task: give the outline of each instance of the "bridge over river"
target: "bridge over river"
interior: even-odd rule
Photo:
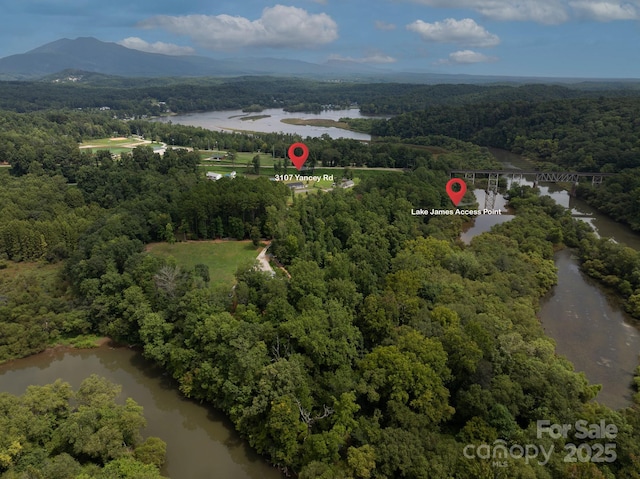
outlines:
[[[450,170],[450,178],[461,177],[472,184],[475,184],[476,178],[487,178],[487,183],[485,201],[485,208],[490,209],[494,209],[495,199],[498,189],[499,178],[503,177],[513,182],[532,181],[535,187],[536,185],[543,182],[548,183],[572,183],[573,187],[570,193],[572,196],[575,192],[575,188],[580,181],[590,181],[592,185],[597,186],[601,184],[606,176],[614,176],[614,173],[584,172],[551,172],[535,171],[513,170],[482,170],[460,169],[460,170]]]

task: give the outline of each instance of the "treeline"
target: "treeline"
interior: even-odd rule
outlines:
[[[242,109],[247,107],[284,108],[293,111],[313,111],[319,108],[345,108],[358,105],[363,114],[396,114],[423,109],[438,105],[460,105],[504,101],[521,101],[536,102],[555,99],[609,96],[638,96],[637,90],[604,85],[594,89],[587,89],[580,86],[536,85],[509,86],[503,85],[442,84],[434,85],[399,83],[325,82],[309,80],[266,77],[242,77],[229,79],[186,79],[178,81],[121,80],[66,84],[44,82],[0,82],[0,108],[20,112],[55,109],[95,109],[106,107],[123,116],[160,115],[168,110],[181,113],[197,111]]]
[[[0,120],[6,129],[0,133],[0,161],[11,165],[11,173],[16,176],[44,173],[64,176],[71,184],[86,179],[86,167],[107,168],[115,163],[107,151],[93,153],[87,149],[80,150],[77,143],[97,138],[137,135],[175,147],[182,146],[199,150],[215,150],[271,154],[278,158],[285,158],[290,145],[303,139],[298,136],[279,133],[224,133],[201,128],[140,120],[126,121],[114,119],[110,114],[103,112],[81,112],[64,110],[21,114],[0,111]],[[317,138],[308,137],[304,140],[310,150],[309,165],[336,167],[357,166],[403,168],[410,169],[427,165],[440,168],[470,166],[491,161],[489,153],[468,143],[441,136],[432,136],[406,140],[392,137],[370,143],[347,139],[333,139],[327,135]],[[164,173],[177,164],[199,161],[198,155],[175,151],[170,147],[162,158],[158,157],[154,161],[155,168]],[[147,150],[137,149],[131,154],[123,154],[119,161],[122,167],[129,168],[126,164],[140,162],[143,168],[151,160],[142,157],[151,155]],[[114,193],[102,186],[103,199]],[[453,152],[444,163],[439,159],[443,153]],[[84,169],[83,176],[78,173]]]
[[[115,403],[121,388],[98,376],[91,376],[84,380],[77,391],[73,391],[70,385],[59,380],[52,384],[44,386],[29,386],[24,394],[19,397],[0,392],[0,476],[4,479],[162,479],[159,470],[165,459],[166,443],[157,437],[150,437],[143,441],[140,431],[146,424],[141,407],[128,397],[124,405]]]
[[[379,136],[395,136],[406,138],[435,134],[443,135],[482,145],[501,148],[530,157],[538,161],[552,163],[561,167],[583,171],[617,171],[637,165],[637,139],[640,132],[640,97],[622,98],[606,98],[560,100],[541,102],[513,101],[476,105],[472,108],[460,108],[439,107],[398,116],[375,124],[372,134]]]
[[[636,319],[640,319],[640,252],[606,238],[599,238],[595,235],[591,235],[581,241],[578,249],[580,257],[582,270],[590,276],[598,280],[606,286],[613,289],[622,300],[626,311]]]
[[[516,210],[518,217],[527,214],[531,204],[543,206],[548,214],[561,218],[561,225],[549,228],[545,239],[563,242],[576,250],[580,260],[582,271],[612,290],[618,295],[626,311],[636,319],[640,318],[640,252],[607,238],[599,238],[586,223],[568,218],[564,212],[564,208],[558,205],[549,197],[538,197],[533,189],[526,187],[516,187],[509,190],[510,200],[510,206]],[[510,227],[514,222],[510,222],[500,227],[504,229]],[[534,238],[528,237],[525,242],[538,241]]]
[[[69,186],[61,176],[28,175],[17,178],[4,177],[0,197],[0,258],[16,261],[38,261],[53,262],[68,258],[78,247],[84,233],[106,224],[142,242],[161,241],[176,237],[190,239],[232,237],[240,239],[248,237],[252,228],[257,226],[260,234],[264,235],[267,206],[283,207],[290,192],[283,184],[262,179],[252,181],[242,178],[208,181],[197,170],[198,154],[184,150],[169,150],[163,155],[156,154],[150,147],[138,147],[130,154],[123,153],[120,159],[114,160],[108,152],[99,152],[91,163],[80,167],[77,173],[77,186]]]
[[[640,135],[640,98],[633,96],[626,98],[608,98],[572,99],[533,103],[520,101],[492,103],[466,108],[435,107],[419,112],[413,112],[384,121],[374,122],[372,129],[374,135],[407,138],[424,135],[441,134],[482,145],[502,148],[525,156],[537,162],[541,169],[617,173],[621,174],[607,179],[603,187],[580,186],[577,194],[586,199],[589,203],[618,221],[626,223],[636,230],[640,230],[639,190],[640,166],[638,139]]]
[[[196,171],[197,155],[185,150],[169,151],[162,157],[148,148],[139,148],[115,162],[108,153],[95,165],[80,167],[77,186],[69,186],[63,178],[29,174],[20,178],[3,177],[0,195],[0,361],[40,352],[58,339],[98,331],[95,325],[112,317],[111,306],[94,304],[94,309],[78,308],[78,298],[92,297],[94,282],[84,283],[80,293],[72,294],[56,275],[56,270],[47,269],[46,264],[70,259],[66,267],[74,266],[76,276],[97,277],[121,274],[131,256],[142,251],[143,245],[152,241],[168,241],[222,238],[259,238],[267,235],[268,208],[284,209],[290,191],[286,186],[263,178],[253,181],[242,178],[207,181]],[[26,261],[42,264],[43,268],[18,268],[13,263]],[[183,281],[197,280],[197,271],[182,271],[181,277]],[[115,295],[108,304],[119,299]]]
[[[105,224],[84,236],[79,250],[67,263],[67,276],[97,330],[124,341],[143,345],[145,355],[168,369],[185,395],[208,402],[225,411],[251,445],[285,470],[302,478],[555,477],[634,477],[638,472],[638,405],[617,413],[590,401],[599,390],[555,353],[553,342],[545,337],[535,314],[537,301],[556,282],[552,251],[562,243],[579,244],[587,231],[549,200],[522,197],[518,218],[474,239],[469,247],[456,242],[463,218],[417,218],[410,215],[411,207],[442,208],[448,204],[443,187],[449,175],[419,167],[414,173],[386,175],[365,181],[352,193],[341,190],[296,200],[291,208],[266,207],[265,233],[289,273],[272,276],[249,267],[239,270],[233,294],[209,289],[194,275],[185,274],[179,266],[145,254],[132,231]],[[613,463],[565,463],[563,454],[555,454],[547,465],[508,458],[506,467],[497,467],[489,460],[465,458],[461,452],[466,445],[536,443],[536,421],[542,417],[554,423],[574,423],[577,419],[615,423],[620,431],[616,439],[617,460]],[[557,451],[563,451],[563,441],[554,441]]]
[[[606,178],[602,185],[595,187],[588,185],[580,185],[577,190],[578,196],[584,199],[590,204],[617,221],[628,224],[635,232],[640,231],[640,196],[640,166],[623,170],[613,177]]]
[[[82,194],[76,189],[70,188],[62,177],[42,178],[30,175],[17,179],[3,177],[0,192],[0,259],[8,259],[14,261],[36,261],[41,260],[52,262],[67,258],[76,247],[80,237],[103,213],[101,209],[86,202]]]
[[[69,287],[62,280],[57,267],[14,264],[0,259],[0,363],[10,360],[41,352],[61,338],[69,338],[92,333],[91,324],[87,319],[86,311],[77,308],[77,299],[67,291]]]

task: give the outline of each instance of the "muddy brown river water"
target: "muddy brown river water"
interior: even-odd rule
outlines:
[[[182,397],[174,383],[158,369],[142,358],[140,353],[127,348],[112,348],[105,346],[91,350],[54,350],[8,363],[0,366],[0,391],[21,395],[29,385],[43,385],[51,383],[60,378],[68,382],[76,389],[87,376],[94,373],[104,377],[122,386],[121,399],[131,397],[144,408],[144,415],[148,424],[143,432],[143,436],[158,436],[167,442],[167,460],[162,470],[162,474],[174,479],[275,479],[283,477],[279,472],[251,450],[247,443],[239,437],[228,420],[218,411]]]
[[[569,250],[557,252],[555,260],[558,271],[558,283],[543,301],[538,315],[546,334],[556,340],[556,352],[566,357],[574,364],[576,370],[585,373],[590,382],[603,385],[597,400],[613,408],[623,408],[631,403],[633,373],[640,360],[640,323],[624,312],[616,301],[603,290],[600,285],[580,271],[578,263]],[[551,196],[556,202],[572,211],[573,215],[590,224],[600,236],[611,238],[636,250],[640,250],[640,235],[600,214],[585,203],[572,197],[564,190],[554,184],[541,184],[541,193]],[[512,216],[505,213],[501,216],[480,216],[474,220],[474,224],[463,233],[462,240],[468,243],[475,236],[489,230],[495,224],[511,220]],[[506,169],[533,169],[531,164],[521,156],[502,150],[490,149]],[[484,202],[484,190],[476,191],[477,202],[482,206]],[[504,208],[505,200],[500,195],[496,200],[496,208]]]
[[[148,425],[143,434],[158,436],[167,442],[167,461],[161,472],[173,479],[209,479],[213,477],[224,479],[275,479],[283,476],[259,456],[234,432],[231,424],[221,413],[182,397],[173,382],[159,370],[144,360],[138,352],[125,348],[113,349],[106,346],[94,350],[76,351],[50,351],[0,366],[0,391],[22,394],[28,385],[44,385],[61,378],[77,388],[83,379],[94,372],[122,386],[122,397],[133,397],[143,408]],[[557,253],[558,284],[542,302],[539,317],[544,329],[556,342],[558,353],[565,356],[594,383],[603,384],[598,400],[614,408],[624,407],[630,403],[632,374],[637,365],[640,352],[640,331],[637,324],[609,298],[596,283],[581,273],[569,250]],[[552,185],[543,185],[541,189],[593,226],[600,235],[610,237],[635,249],[640,249],[640,236],[601,215],[583,203],[568,196],[565,191]],[[496,223],[510,220],[508,215],[498,216],[480,216],[461,238],[468,242],[476,235],[488,230]],[[520,156],[494,149],[493,154],[508,168],[530,168]],[[504,207],[504,200],[498,197],[496,208]],[[479,191],[476,196],[482,206],[483,192]]]

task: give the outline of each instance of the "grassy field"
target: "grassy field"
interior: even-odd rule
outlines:
[[[246,167],[247,164],[252,164],[254,156],[259,153],[241,152],[237,152],[235,162],[232,162],[227,159],[219,160],[209,160],[207,159],[214,155],[226,155],[228,151],[214,151],[210,150],[204,151],[200,150],[200,155],[203,161],[208,164],[215,165],[227,165],[236,168],[241,168]],[[260,153],[260,162],[261,166],[273,167],[275,161],[283,162],[283,158],[276,158],[274,159],[270,153]]]
[[[149,143],[136,137],[120,137],[116,138],[110,138],[92,139],[79,145],[80,149],[84,149],[89,150],[94,153],[101,150],[107,150],[114,154],[118,155],[126,152],[127,153],[137,146],[150,146],[155,149],[161,147],[162,145],[158,143]]]
[[[147,250],[151,253],[165,258],[172,257],[176,260],[177,264],[189,270],[199,263],[208,265],[212,284],[232,284],[236,270],[239,266],[252,262],[258,256],[260,249],[253,246],[252,241],[190,241],[172,244],[166,243],[154,243],[147,246]]]
[[[135,140],[127,137],[109,137],[111,138],[92,139],[87,142],[86,145],[92,145],[106,147],[114,147],[119,146],[130,143]],[[86,144],[84,142],[81,147]]]

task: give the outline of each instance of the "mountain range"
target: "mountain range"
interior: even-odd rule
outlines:
[[[320,64],[288,59],[266,58],[235,58],[221,59],[192,55],[178,56],[144,52],[126,47],[112,42],[104,42],[92,37],[80,37],[75,39],[60,39],[23,53],[0,58],[0,81],[26,80],[59,81],[93,81],[99,76],[134,78],[236,77],[250,75],[265,75],[310,78],[322,80],[354,80],[370,82],[433,83],[577,83],[581,81],[595,82],[595,79],[488,76],[418,72],[400,72],[346,60],[331,60]],[[637,84],[638,80],[615,80],[616,84]],[[611,80],[602,79],[608,84]]]
[[[219,59],[193,55],[178,56],[150,53],[124,47],[116,43],[106,42],[90,37],[82,37],[75,39],[63,38],[36,48],[25,53],[8,56],[0,59],[0,80],[36,80],[66,70],[71,70],[127,77],[190,77],[213,76],[278,75],[314,77],[325,77],[382,74],[386,71],[347,61],[330,61],[324,64],[317,64],[295,60],[267,58]]]

